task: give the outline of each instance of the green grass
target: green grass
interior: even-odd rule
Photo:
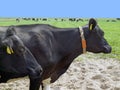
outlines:
[[[114,18],[97,18],[98,23],[101,29],[103,29],[105,33],[105,37],[109,43],[112,47],[112,53],[110,54],[99,54],[96,56],[99,56],[101,58],[109,58],[107,57],[111,58],[115,58],[120,60],[120,21],[119,21]],[[60,19],[57,21],[56,22],[53,18],[49,18],[49,20],[47,21],[40,21],[36,22],[31,20],[30,21],[20,20],[19,24],[18,22],[16,22],[15,18],[0,18],[0,26],[5,26],[14,25],[29,24],[33,24],[38,23],[42,24],[42,23],[46,24],[50,24],[58,27],[66,27],[64,28],[71,27],[76,27],[85,25],[89,22],[85,20],[87,19],[84,18],[84,22],[72,22],[68,21],[68,19],[65,20],[67,21],[60,21]],[[116,22],[110,22],[112,21],[108,22],[105,21],[109,19],[110,20],[116,20]]]

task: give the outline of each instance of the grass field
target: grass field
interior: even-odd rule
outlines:
[[[98,56],[101,58],[115,58],[119,60],[120,60],[120,20],[116,20],[115,18],[96,18],[96,21],[97,19],[99,25],[101,28],[102,29],[103,29],[105,33],[105,37],[109,43],[112,47],[112,53],[110,54],[104,55],[106,54],[99,54]],[[20,22],[16,22],[16,19],[14,18],[0,18],[0,26],[5,26],[14,25],[29,24],[40,23],[40,24],[44,23],[45,24],[49,24],[59,27],[75,27],[82,26],[88,23],[88,19],[84,18],[83,17],[83,21],[75,22],[73,22],[69,21],[66,17],[65,21],[61,21],[60,17],[57,21],[53,18],[50,18],[46,21],[38,20],[40,21],[35,21],[31,20],[27,21],[22,19],[20,19]],[[106,21],[109,20],[109,22]],[[115,21],[112,21],[113,20]]]

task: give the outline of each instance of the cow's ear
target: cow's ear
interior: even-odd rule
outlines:
[[[9,36],[15,35],[16,33],[16,29],[15,31],[14,26],[9,26],[6,32],[6,37]]]
[[[92,17],[89,21],[89,30],[93,30],[97,24],[96,20],[93,18]]]

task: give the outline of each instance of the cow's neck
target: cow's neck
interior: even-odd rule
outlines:
[[[80,35],[79,28],[71,28],[73,29],[68,29],[60,30],[58,33],[57,31],[55,35],[57,35],[55,37],[58,44],[59,51],[59,55],[60,53],[62,56],[66,56],[64,57],[71,55],[69,56],[73,55],[72,56],[71,58],[75,58],[76,57],[80,54],[82,54],[81,38]]]
[[[54,72],[51,77],[52,80],[51,81],[52,83],[57,80],[59,76],[60,76],[64,73],[65,73],[68,68],[74,59],[81,54],[82,54],[83,50],[82,52],[81,39],[79,29],[80,28],[76,28],[74,29],[66,29],[66,31],[61,31],[61,34],[58,34],[56,38],[56,39],[58,38],[57,42],[59,46],[59,53],[61,56],[62,57],[58,64],[56,66],[58,67],[56,67]]]
[[[81,40],[80,33],[78,28],[71,28],[73,29],[69,29],[65,31],[64,29],[63,33],[62,31],[60,35],[61,40],[60,43],[61,45],[60,46],[64,54],[65,53],[71,53],[77,50],[80,52],[78,53],[82,53],[81,46]]]

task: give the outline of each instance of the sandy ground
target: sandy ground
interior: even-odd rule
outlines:
[[[82,54],[82,59],[81,61],[75,60],[74,61],[71,65],[70,67],[65,74],[60,77],[55,83],[51,85],[52,90],[120,90],[120,62],[118,62],[118,60],[109,59],[91,58],[87,58],[83,55]],[[5,83],[7,84],[1,83],[0,86],[0,90],[28,90],[29,84],[29,80],[27,79],[23,79],[21,80],[17,80],[13,82]]]

